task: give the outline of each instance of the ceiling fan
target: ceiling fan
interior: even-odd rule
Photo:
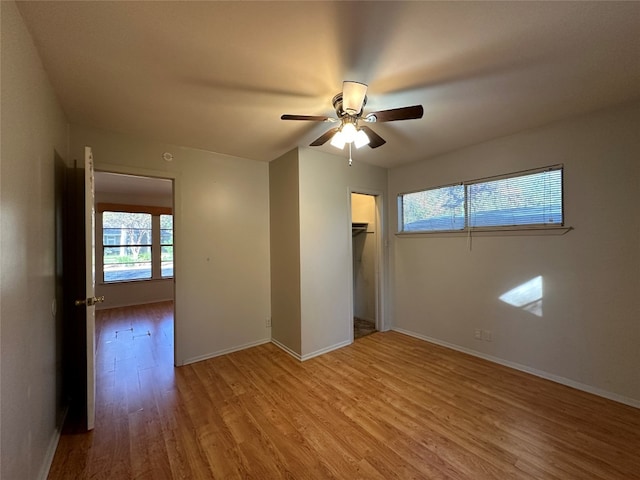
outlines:
[[[313,142],[309,146],[321,146],[331,139],[331,145],[341,149],[347,144],[351,147],[352,143],[358,148],[368,144],[370,148],[377,148],[387,142],[366,125],[360,125],[361,122],[369,123],[384,122],[423,118],[423,105],[417,105],[373,112],[364,115],[364,107],[367,101],[367,84],[351,81],[343,81],[343,91],[335,95],[332,102],[338,118],[323,116],[283,114],[281,120],[300,120],[307,121],[340,123],[340,125],[330,129]]]

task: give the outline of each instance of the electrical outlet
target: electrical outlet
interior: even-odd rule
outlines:
[[[475,339],[481,340],[482,338],[482,331],[479,329],[475,329],[474,332]]]
[[[482,333],[483,340],[490,342],[492,341],[492,332],[489,330],[483,330]]]
[[[266,327],[271,327],[271,317],[267,317],[266,320]]]

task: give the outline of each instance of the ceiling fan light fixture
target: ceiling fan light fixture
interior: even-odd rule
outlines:
[[[333,146],[339,149],[343,149],[346,143],[344,135],[341,131],[337,131],[333,136],[330,143]]]
[[[367,85],[363,83],[351,81],[343,81],[342,103],[343,110],[350,115],[357,115],[361,112],[366,100]]]
[[[354,145],[355,143],[356,148],[361,148],[361,147],[369,144],[370,140],[366,133],[362,130],[358,130],[356,133],[354,140]]]
[[[329,129],[317,139],[310,143],[310,147],[321,146],[330,141],[331,145],[342,150],[347,143],[351,152],[352,143],[357,149],[367,144],[372,150],[386,144],[385,140],[367,125],[358,125],[362,122],[373,123],[417,119],[423,118],[424,110],[422,105],[417,105],[381,110],[364,114],[364,108],[367,102],[367,84],[351,81],[344,81],[343,90],[333,97],[332,103],[336,113],[336,118],[314,115],[282,114],[281,120],[301,120],[321,122],[336,122],[340,124]]]
[[[342,128],[341,130],[345,143],[352,143],[355,139],[357,134],[357,130],[355,125],[352,123],[345,123]]]

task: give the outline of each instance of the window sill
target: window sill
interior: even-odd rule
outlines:
[[[547,227],[506,227],[478,228],[470,231],[466,230],[440,231],[420,231],[398,232],[395,235],[400,238],[403,237],[466,237],[470,236],[474,237],[497,236],[547,236],[552,235],[561,236],[574,229],[573,227],[561,226],[549,226]]]
[[[141,283],[169,281],[173,281],[175,277],[167,277],[163,278],[139,279],[124,280],[118,281],[96,282],[96,284],[101,286],[120,285],[124,285],[137,283]]]

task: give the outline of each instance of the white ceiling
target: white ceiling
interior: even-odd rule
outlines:
[[[306,146],[332,126],[327,123],[280,121],[280,114],[334,115],[330,99],[341,90],[343,79],[369,84],[366,112],[422,103],[426,112],[422,119],[371,125],[388,143],[374,150],[366,147],[354,153],[354,160],[389,167],[425,158],[585,112],[640,98],[640,2],[153,2],[56,2],[20,2],[19,7],[70,122],[256,160],[270,161],[298,145]],[[345,155],[328,144],[319,148],[330,153]]]

